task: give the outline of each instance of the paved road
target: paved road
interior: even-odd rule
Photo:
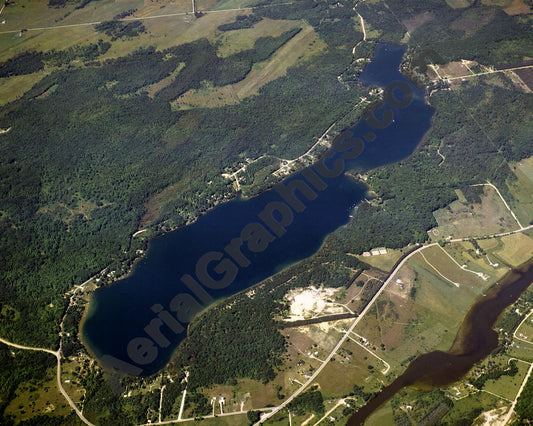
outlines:
[[[273,416],[278,412],[286,407],[290,402],[304,391],[316,378],[344,343],[354,329],[365,315],[372,307],[373,304],[393,279],[396,274],[413,255],[426,248],[437,245],[437,243],[433,243],[428,245],[420,247],[414,250],[403,259],[392,272],[389,277],[375,294],[360,314],[354,321],[350,327],[346,332],[321,365],[316,369],[314,373],[303,385],[281,404],[273,409],[271,412],[263,415],[260,422],[256,423],[256,426]]]
[[[33,347],[21,345],[7,341],[7,340],[0,338],[0,342],[8,346],[14,347],[18,349],[36,351],[45,352],[51,354],[55,356],[57,360],[57,373],[56,375],[58,387],[60,391],[67,401],[71,407],[82,421],[89,426],[93,426],[84,416],[82,412],[78,409],[76,405],[67,393],[63,387],[61,381],[61,359],[60,350],[54,351],[44,348]]]
[[[384,283],[368,303],[361,313],[354,321],[350,327],[322,364],[318,368],[312,376],[297,390],[290,397],[277,407],[273,408],[271,412],[263,415],[260,422],[256,423],[256,426],[275,415],[278,412],[286,407],[290,402],[304,391],[316,378],[346,340],[350,334],[365,315],[372,307],[374,303],[399,271],[410,258],[422,250],[438,245],[438,243],[431,243],[431,244],[420,246],[407,255],[395,268]],[[504,236],[522,232],[526,230],[533,229],[533,224],[516,230],[488,236],[459,238],[450,240],[450,242],[459,242],[468,241],[472,239],[491,238]]]
[[[504,204],[518,225],[522,230],[523,226],[518,219],[515,214],[507,203],[506,201],[496,186],[489,182],[488,183],[471,185],[472,186],[489,186],[493,188],[497,193]]]
[[[529,378],[533,370],[533,364],[531,364],[529,369],[515,398],[507,414],[502,423],[504,425],[506,425],[509,421],[511,417],[515,407],[518,399],[528,381]]]
[[[24,30],[28,31],[38,31],[69,28],[76,27],[91,26],[100,24],[104,21],[93,21],[95,22],[90,22],[71,24],[58,25],[52,26],[28,28]],[[193,13],[192,11],[188,11],[184,12],[180,12],[150,16],[140,17],[130,17],[121,19],[120,21],[139,21],[172,17],[184,16]],[[253,8],[251,7],[245,7],[243,8],[238,8],[202,11],[203,14],[233,12],[237,11],[250,10]],[[286,2],[284,3],[279,3],[270,5],[268,4],[256,7],[276,7],[283,5],[293,4],[295,2]],[[1,31],[0,34],[20,33],[20,29],[15,30]]]
[[[454,80],[470,78],[482,75],[484,75],[496,73],[500,73],[508,71],[512,71],[516,70],[532,68],[533,66],[533,65],[529,65],[527,66],[516,67],[510,68],[497,70],[482,72],[480,73],[463,76],[455,77],[449,77],[443,78],[439,76],[441,79],[448,80]]]

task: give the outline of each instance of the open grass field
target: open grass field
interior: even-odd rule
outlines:
[[[0,105],[8,103],[21,97],[24,93],[29,88],[37,81],[49,73],[45,70],[35,73],[26,75],[16,76],[6,79],[0,79]]]
[[[319,38],[311,26],[307,26],[283,46],[268,60],[254,65],[251,71],[244,80],[237,83],[220,87],[206,86],[201,89],[188,91],[171,104],[178,109],[186,109],[198,107],[218,107],[224,105],[235,104],[247,97],[258,94],[258,90],[267,83],[285,75],[288,68],[303,62],[323,50],[326,46]]]
[[[94,30],[94,23],[110,20],[119,13],[129,9],[138,9],[132,16],[125,19],[140,18],[147,31],[135,37],[121,38],[113,41],[111,48],[99,58],[103,60],[126,55],[137,49],[155,46],[161,50],[173,46],[193,41],[204,37],[220,45],[220,55],[225,56],[250,47],[258,37],[276,36],[291,28],[302,26],[301,22],[284,20],[277,21],[265,19],[257,24],[257,28],[222,33],[216,29],[219,25],[233,21],[237,15],[249,13],[251,9],[241,10],[232,10],[206,14],[197,19],[191,14],[192,4],[190,0],[178,0],[170,2],[144,2],[140,0],[128,0],[120,2],[105,0],[90,4],[77,11],[72,5],[61,8],[49,8],[44,1],[22,0],[5,8],[1,16],[6,22],[0,29],[0,61],[4,61],[25,51],[37,51],[62,50],[77,45],[86,45],[90,43],[97,43],[99,39],[109,41],[109,36]],[[47,69],[41,72],[28,75],[0,79],[0,104],[4,104],[18,98],[34,84],[52,70]],[[254,77],[245,83],[245,90],[255,91],[264,83],[265,75],[272,73],[272,77],[266,79],[268,81],[283,75],[288,67],[294,64],[286,53],[279,60],[259,66]],[[304,37],[297,61],[324,47],[323,43],[319,46],[313,43],[309,53],[305,48],[307,42],[319,41]],[[199,2],[204,9],[210,9],[216,2]],[[20,29],[28,29],[27,33],[19,34]],[[289,47],[298,50],[299,43]],[[265,70],[259,72],[262,67],[266,66]],[[158,90],[158,87],[148,89]]]
[[[438,422],[425,423],[420,417],[418,413],[410,408],[416,406],[425,411],[427,416],[438,403],[430,398],[427,394],[421,393],[411,389],[406,389],[394,397],[394,402],[397,416],[401,413],[402,419],[394,418],[391,400],[386,404],[374,412],[365,423],[365,425],[382,426],[404,424],[470,424],[477,416],[480,410],[487,411],[495,409],[499,409],[500,414],[506,412],[508,405],[507,401],[498,398],[486,392],[472,392],[467,396],[457,399],[453,398],[453,406],[447,411],[442,419]],[[476,422],[472,424],[480,425],[484,423]],[[449,389],[444,389],[445,393],[449,393]]]
[[[0,29],[0,60],[4,60],[26,50],[38,50],[61,49],[84,42],[96,41],[100,38],[107,40],[107,36],[96,32],[93,27],[94,23],[110,20],[119,13],[129,9],[138,9],[135,13],[125,20],[140,19],[145,26],[147,33],[130,39],[118,39],[105,57],[112,57],[124,55],[139,47],[154,45],[159,49],[195,40],[204,37],[221,42],[220,53],[226,55],[251,47],[256,38],[270,35],[274,36],[299,25],[297,21],[281,20],[277,21],[266,19],[258,23],[253,29],[233,31],[223,33],[215,29],[221,24],[233,21],[235,16],[249,14],[252,9],[236,10],[222,2],[208,1],[197,1],[197,10],[219,9],[218,12],[208,13],[198,18],[193,17],[191,0],[177,0],[170,2],[144,2],[140,0],[129,0],[117,2],[110,0],[105,0],[90,4],[76,11],[72,5],[61,8],[48,8],[46,2],[23,0],[5,8],[1,17],[7,21]],[[19,37],[20,29],[28,29],[27,33]],[[247,2],[239,1],[235,7],[241,7]]]
[[[448,78],[461,77],[471,74],[464,62],[458,61],[454,61],[448,63],[444,65],[438,65],[438,71],[440,76]]]
[[[439,246],[433,246],[416,255],[416,258],[418,262],[436,272],[438,276],[445,279],[449,284],[456,283],[460,286],[464,285],[472,287],[478,287],[483,285],[484,280],[473,273],[465,270],[455,263],[453,259],[448,254],[447,248],[442,248]],[[467,268],[467,269],[482,273],[484,273],[478,269]],[[463,259],[459,259],[461,265],[467,264]],[[461,249],[461,254],[464,253]]]
[[[478,240],[479,247],[486,252],[478,251],[471,242],[463,242],[455,243],[450,246],[446,246],[446,252],[450,254],[460,265],[465,265],[468,270],[481,273],[490,276],[493,280],[499,278],[505,274],[509,269],[506,265],[501,262],[493,253],[502,248],[503,244],[499,238],[492,238],[485,240]],[[485,243],[485,245],[480,244]]]
[[[514,267],[518,266],[533,257],[533,238],[523,234],[519,233],[502,237],[501,240],[504,246],[501,250],[500,250],[493,253],[505,262]]]
[[[15,30],[59,26],[110,20],[119,13],[125,10],[136,8],[141,12],[144,8],[144,4],[143,0],[129,0],[118,2],[111,0],[103,0],[96,2],[89,3],[86,7],[79,9],[75,9],[76,3],[66,4],[65,7],[49,7],[46,1],[21,0],[13,3],[5,8],[2,14],[2,18],[6,20],[1,29],[2,32]],[[175,10],[185,11],[191,9],[191,3],[185,0],[180,0],[173,3],[172,9],[181,2],[183,5],[187,4],[188,9],[181,7]]]
[[[533,69],[529,68],[525,69],[517,70],[514,73],[518,78],[519,81],[517,82],[522,89],[527,92],[531,93],[533,90]]]
[[[482,0],[481,3],[488,6],[508,7],[509,6],[512,4],[513,0]]]
[[[83,397],[85,394],[85,390],[82,385],[80,377],[75,369],[80,367],[79,363],[73,360],[68,361],[63,361],[62,364],[62,375],[61,375],[64,388],[71,398],[76,404],[82,403]]]
[[[529,362],[533,362],[533,344],[526,343],[515,339],[513,342],[513,344],[508,351],[509,356],[518,358]]]
[[[513,210],[523,225],[525,226],[533,220],[533,156],[517,163],[511,164],[511,168],[516,176],[518,180],[508,184],[508,186],[515,199],[510,201],[510,205]]]
[[[533,182],[533,157],[529,157],[529,158],[523,160],[518,163],[517,164],[517,168],[527,177],[530,182]]]
[[[504,8],[504,10],[507,14],[512,15],[528,14],[531,13],[531,6],[527,4],[528,3],[524,0],[512,0],[511,4],[508,6]]]
[[[195,18],[192,14],[184,15],[162,17],[155,19],[146,19],[142,21],[146,28],[146,32],[136,37],[116,40],[103,58],[111,58],[125,55],[141,47],[156,46],[158,50],[163,50],[169,47],[194,41],[202,38],[206,38],[214,43],[218,36],[217,27],[222,24],[232,22],[236,16],[243,13],[238,11],[228,11],[221,13],[210,13],[205,15],[200,18]]]
[[[520,326],[516,329],[515,334],[519,339],[529,342],[533,344],[533,313],[530,313],[528,316]]]
[[[431,263],[455,280],[462,283],[458,288],[437,274],[419,254],[412,257],[380,296],[374,306],[363,319],[356,329],[356,333],[368,339],[374,345],[384,344],[386,349],[382,357],[390,363],[392,372],[401,372],[410,357],[436,349],[447,350],[451,346],[463,317],[475,299],[489,286],[505,273],[504,269],[496,270],[485,280],[466,272],[456,265],[444,253],[440,247],[433,247],[422,252]],[[468,246],[453,244],[452,256],[467,252]]]
[[[161,14],[159,8],[155,9],[151,6],[144,10],[144,3],[140,0],[130,0],[123,2],[115,2],[111,0],[105,0],[90,4],[81,9],[75,10],[73,5],[62,8],[48,8],[46,1],[37,1],[23,0],[5,8],[1,17],[7,21],[0,29],[0,59],[4,60],[26,50],[39,50],[62,49],[77,44],[96,41],[100,38],[107,39],[107,37],[95,31],[92,23],[110,20],[119,13],[131,8],[137,8],[139,13],[134,16],[151,16],[149,10],[152,14]],[[168,13],[187,11],[182,7],[173,6],[169,6],[172,12],[164,10]],[[20,29],[28,29],[25,34],[19,36]],[[189,9],[191,3],[187,2]]]
[[[492,395],[485,392],[477,392],[479,393],[474,393],[462,399],[454,401],[454,405],[443,420],[446,420],[450,424],[457,424],[466,418],[470,418],[471,414],[475,410],[481,410],[486,411],[497,408],[500,408],[508,405],[508,403]]]
[[[402,24],[406,27],[409,32],[413,32],[417,28],[425,23],[435,19],[435,15],[431,12],[425,11],[427,12],[422,12],[418,14],[407,19],[402,20]]]
[[[255,24],[252,28],[237,30],[221,32],[217,40],[221,43],[218,48],[218,55],[222,57],[226,57],[243,50],[252,49],[257,38],[270,36],[275,37],[279,36],[284,32],[296,28],[302,28],[306,26],[305,22],[290,20],[274,20],[265,18]],[[240,13],[244,15],[245,13]]]
[[[486,251],[490,251],[504,247],[499,238],[491,238],[489,239],[478,240],[477,242],[480,247]]]
[[[455,9],[464,8],[468,7],[472,4],[472,0],[446,0],[446,3],[451,7]]]
[[[218,10],[197,18],[191,13],[192,5],[190,0],[144,2],[140,0],[128,0],[120,2],[105,0],[90,4],[77,11],[72,5],[61,8],[48,8],[45,2],[22,0],[5,8],[1,17],[7,21],[0,29],[0,62],[26,51],[38,51],[61,50],[77,45],[96,43],[100,40],[109,41],[109,36],[96,31],[93,24],[111,19],[119,13],[129,9],[137,9],[134,14],[126,19],[140,19],[147,30],[135,37],[121,38],[113,41],[111,48],[98,59],[103,60],[127,55],[137,49],[156,45],[158,50],[204,38],[218,45],[220,56],[227,56],[242,50],[251,48],[259,37],[278,36],[285,31],[296,27],[305,28],[267,61],[255,65],[246,79],[236,84],[218,88],[209,87],[186,94],[178,102],[180,108],[203,106],[210,107],[238,103],[241,99],[258,93],[259,88],[271,81],[284,75],[288,68],[302,62],[324,50],[326,46],[318,37],[311,27],[299,21],[263,19],[252,28],[222,32],[217,29],[219,25],[233,21],[236,16],[250,13],[252,9],[228,10],[247,6],[254,1],[226,1],[202,0],[197,3],[197,10]],[[52,70],[47,69],[33,74],[0,79],[0,105],[18,98]],[[172,77],[145,88],[152,95],[176,78],[179,70]],[[19,34],[20,29],[29,29],[25,33]]]
[[[518,225],[514,220],[497,193],[492,187],[485,186],[481,202],[472,204],[458,200],[454,201],[446,208],[435,211],[434,216],[439,226],[429,231],[430,237],[435,240],[445,239],[451,236],[453,238],[477,236],[499,233],[516,229]]]
[[[335,356],[335,360],[328,363],[316,380],[325,399],[341,397],[353,391],[353,386],[356,385],[363,387],[366,392],[376,391],[381,388],[381,381],[385,379],[381,371],[384,367],[384,364],[361,347],[348,338]],[[362,406],[363,400],[357,402]]]
[[[515,397],[527,373],[530,364],[523,362],[517,362],[518,371],[515,376],[509,376],[505,375],[496,380],[487,380],[487,381],[482,389],[512,401]],[[504,357],[506,363],[509,359],[508,357]]]
[[[370,265],[375,268],[379,269],[386,272],[390,272],[398,260],[408,249],[400,249],[399,250],[387,249],[387,254],[382,255],[368,256],[365,257],[360,255],[355,256],[360,260]]]
[[[70,407],[63,396],[58,389],[55,374],[55,369],[49,371],[49,379],[43,383],[36,384],[28,382],[20,385],[16,391],[16,396],[5,409],[5,415],[12,415],[20,421],[25,420],[38,415],[44,415],[53,412],[54,415],[66,415],[71,411]]]
[[[396,425],[395,419],[394,419],[392,407],[390,401],[378,409],[367,419],[366,424],[369,426],[391,426]]]
[[[455,400],[459,400],[466,397],[478,391],[465,381],[461,381],[455,383],[444,389],[443,389],[449,396]]]
[[[248,419],[246,414],[240,414],[238,415],[234,415],[227,417],[205,418],[200,422],[193,422],[188,424],[200,424],[208,426],[248,426],[250,423]]]
[[[241,410],[241,402],[246,401],[242,409],[252,410],[253,402],[250,398],[251,394],[248,390],[254,388],[253,384],[246,381],[241,382],[239,381],[237,386],[232,386],[218,385],[208,389],[204,389],[202,392],[210,402],[212,397],[217,397],[217,402],[215,406],[215,414],[220,414],[220,408],[219,401],[221,397],[224,397],[225,403],[223,404],[224,412],[233,412]],[[275,396],[275,392],[272,385],[268,393],[271,397]],[[258,407],[261,408],[264,406]]]
[[[292,333],[291,334],[290,340],[295,336],[292,330],[296,330],[309,338],[313,345],[307,348],[307,352],[313,349],[313,353],[318,351],[318,354],[313,354],[319,359],[324,359],[330,352],[342,337],[341,327],[347,327],[351,321],[347,320],[343,320],[341,321],[335,321],[325,322],[307,326],[296,327],[286,334]]]
[[[170,75],[159,81],[155,83],[144,87],[138,91],[146,91],[150,97],[154,97],[159,91],[166,87],[174,81],[177,77],[179,73],[185,65],[185,63],[181,63]]]
[[[283,367],[274,380],[266,384],[261,382],[249,379],[238,379],[236,385],[219,385],[206,389],[202,389],[202,392],[209,401],[213,397],[224,397],[226,401],[225,407],[225,411],[237,411],[241,410],[241,402],[243,402],[242,408],[246,410],[262,408],[279,404],[281,401],[280,397],[284,397],[296,391],[307,379],[306,374],[315,369],[321,364],[318,360],[308,356],[302,351],[289,343],[288,355],[284,361]],[[309,347],[314,343],[310,340],[304,339]],[[216,414],[220,413],[219,407],[217,403]],[[293,334],[297,340],[296,333]],[[187,415],[191,414],[186,412]]]
[[[221,0],[215,2],[216,4],[211,8],[214,10],[220,10],[238,8],[242,8],[251,7],[260,3],[264,3],[260,0]],[[208,2],[211,0],[199,0],[200,6],[204,2]],[[283,1],[276,0],[269,3],[278,3]]]
[[[288,350],[283,360],[283,364],[274,380],[266,384],[248,379],[238,379],[236,385],[218,385],[201,391],[209,401],[213,397],[224,397],[226,401],[225,410],[230,411],[241,411],[241,401],[243,410],[257,409],[279,404],[282,399],[296,391],[321,364],[323,359],[328,355],[340,339],[342,335],[341,328],[349,326],[350,321],[334,321],[315,325],[284,329],[283,334],[288,337]],[[355,350],[361,352],[360,360],[364,360],[365,356],[373,360],[364,361],[364,371],[368,372],[367,365],[375,365],[376,370],[381,370],[383,366],[380,361],[354,343]],[[352,392],[354,383],[346,381],[347,393]],[[337,357],[337,364],[342,367],[341,361],[344,362],[341,356]],[[363,371],[363,364],[352,362],[359,367],[358,371]],[[329,381],[328,375],[321,374],[319,378],[322,377]],[[342,381],[342,375],[337,380]],[[338,394],[332,393],[332,397]],[[219,410],[217,405],[217,414]]]
[[[227,403],[228,411],[236,410],[240,410],[240,405],[241,399],[247,400],[242,407],[246,410],[258,408],[262,408],[270,404],[275,404],[279,400],[276,396],[276,391],[275,387],[277,383],[262,384],[261,382],[255,381],[248,379],[240,379],[236,387],[222,386],[222,385],[203,391],[203,393],[210,400],[212,396],[225,396]]]
[[[386,278],[386,274],[376,269],[372,269],[364,272],[358,276],[356,281],[348,288],[344,295],[344,298],[339,301],[354,312],[359,312],[363,307],[366,302],[375,292],[379,288]]]
[[[4,34],[0,34],[0,58],[2,61],[15,56],[21,52],[34,50],[39,51],[48,51],[52,49],[61,50],[79,44],[97,43],[99,39],[105,39],[108,37],[95,31],[93,25],[81,25],[67,28],[52,28],[44,30],[31,30],[19,36],[18,32],[12,32]]]
[[[484,282],[486,278],[494,282],[505,274],[509,269],[506,265],[498,264],[498,259],[494,258],[493,250],[487,250],[485,256],[482,251],[478,251],[471,242],[465,241],[444,246],[444,250],[462,267],[465,266],[464,270],[470,274],[475,273],[479,276],[479,274],[484,274],[484,278],[480,277]],[[481,240],[478,241],[495,241],[497,249],[503,246],[499,238],[491,238],[493,239]]]

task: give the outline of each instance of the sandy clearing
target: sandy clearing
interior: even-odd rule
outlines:
[[[338,289],[311,286],[307,288],[290,290],[285,297],[290,302],[290,317],[284,320],[288,322],[312,318],[319,315],[343,313],[346,310],[341,306],[327,301],[334,299]]]

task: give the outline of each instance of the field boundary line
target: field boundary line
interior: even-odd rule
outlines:
[[[486,281],[487,278],[484,276],[486,275],[481,272],[477,272],[464,267],[457,262],[444,248],[439,245],[439,246],[444,253],[462,270],[468,272],[469,272]]]
[[[526,66],[516,67],[504,69],[497,70],[493,70],[479,73],[470,75],[454,77],[449,77],[443,78],[439,76],[441,79],[450,81],[455,80],[461,79],[470,78],[483,75],[487,75],[497,73],[503,73],[509,71],[513,71],[523,69],[532,68],[533,66],[533,65],[528,65]]]
[[[14,343],[8,341],[0,337],[0,342],[8,346],[23,350],[28,350],[40,352],[45,352],[51,354],[55,356],[57,360],[56,373],[57,384],[60,391],[71,407],[82,421],[89,426],[95,426],[85,418],[83,414],[78,408],[63,387],[61,381],[61,349],[54,351],[44,348],[32,347],[21,345]]]
[[[470,185],[473,187],[480,186],[489,186],[493,188],[497,193],[504,204],[518,225],[520,229],[524,228],[513,211],[507,203],[506,201],[498,189],[495,185],[489,182],[486,183]]]
[[[382,362],[386,366],[385,370],[382,371],[382,374],[387,374],[391,367],[390,366],[387,362],[365,346],[350,336],[349,335],[349,339],[360,346],[376,358]],[[351,333],[360,338],[363,338],[360,336],[356,333],[352,331],[353,332]]]
[[[141,17],[129,17],[116,20],[117,22],[140,21],[190,15],[196,13],[191,10],[187,11],[165,14]],[[200,12],[204,14],[217,13],[232,12],[250,10],[254,8],[261,8],[274,7],[284,5],[288,5],[298,3],[294,1],[290,1],[290,2],[271,4],[238,8],[214,10],[207,10]],[[85,22],[73,24],[68,24],[44,27],[27,28],[25,31],[40,31],[76,27],[97,25],[108,21],[95,21],[93,22]],[[1,34],[20,33],[21,29],[2,31],[0,33]]]
[[[516,338],[516,339],[526,343],[533,344],[533,342],[530,342],[519,337],[516,334],[519,329],[522,325],[533,313],[533,309],[530,309],[529,313],[527,313],[527,314],[516,328],[513,333],[513,337]]]
[[[460,287],[460,283],[455,282],[451,280],[445,276],[433,265],[429,262],[422,252],[420,252],[420,254],[423,258],[426,263],[439,275],[446,280],[452,284],[457,287]]]
[[[506,425],[509,421],[511,417],[517,402],[523,390],[526,385],[533,370],[533,364],[531,364],[518,392],[515,398],[512,402],[512,404],[507,414],[502,423],[504,425]]]

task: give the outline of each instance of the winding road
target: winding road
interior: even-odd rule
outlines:
[[[337,344],[323,362],[306,382],[281,404],[268,413],[262,415],[260,422],[256,423],[256,426],[262,423],[273,416],[278,412],[286,407],[293,400],[305,390],[316,378],[340,348],[358,324],[363,318],[399,271],[411,257],[425,249],[436,246],[441,246],[436,242],[425,245],[421,245],[412,251],[405,257],[401,261],[391,273],[387,279],[367,304]],[[476,237],[466,237],[453,239],[449,241],[450,243],[461,242],[486,238],[495,238],[522,232],[528,230],[533,229],[533,225],[523,227],[517,219],[520,228],[515,230],[502,233]],[[524,382],[510,410],[511,413],[522,390],[533,368],[532,365]],[[493,184],[488,183],[483,185],[490,185],[496,190],[513,216],[516,217],[497,189]],[[477,274],[474,270],[473,273]]]
[[[392,280],[397,273],[410,258],[421,250],[433,246],[438,245],[436,242],[428,245],[418,247],[406,256],[397,266],[392,272],[389,277],[375,294],[358,316],[324,361],[315,371],[303,385],[281,404],[273,409],[271,412],[264,414],[259,422],[255,424],[258,425],[273,416],[278,412],[286,407],[290,402],[304,391],[316,378],[348,338],[350,334],[366,314],[372,307],[374,303]]]
[[[45,352],[51,354],[55,356],[57,360],[57,373],[56,375],[58,388],[71,407],[82,421],[89,426],[94,426],[84,416],[70,397],[63,387],[61,381],[61,348],[56,351],[44,348],[26,346],[10,342],[0,337],[0,342],[8,346],[23,350],[28,350],[41,352]]]

